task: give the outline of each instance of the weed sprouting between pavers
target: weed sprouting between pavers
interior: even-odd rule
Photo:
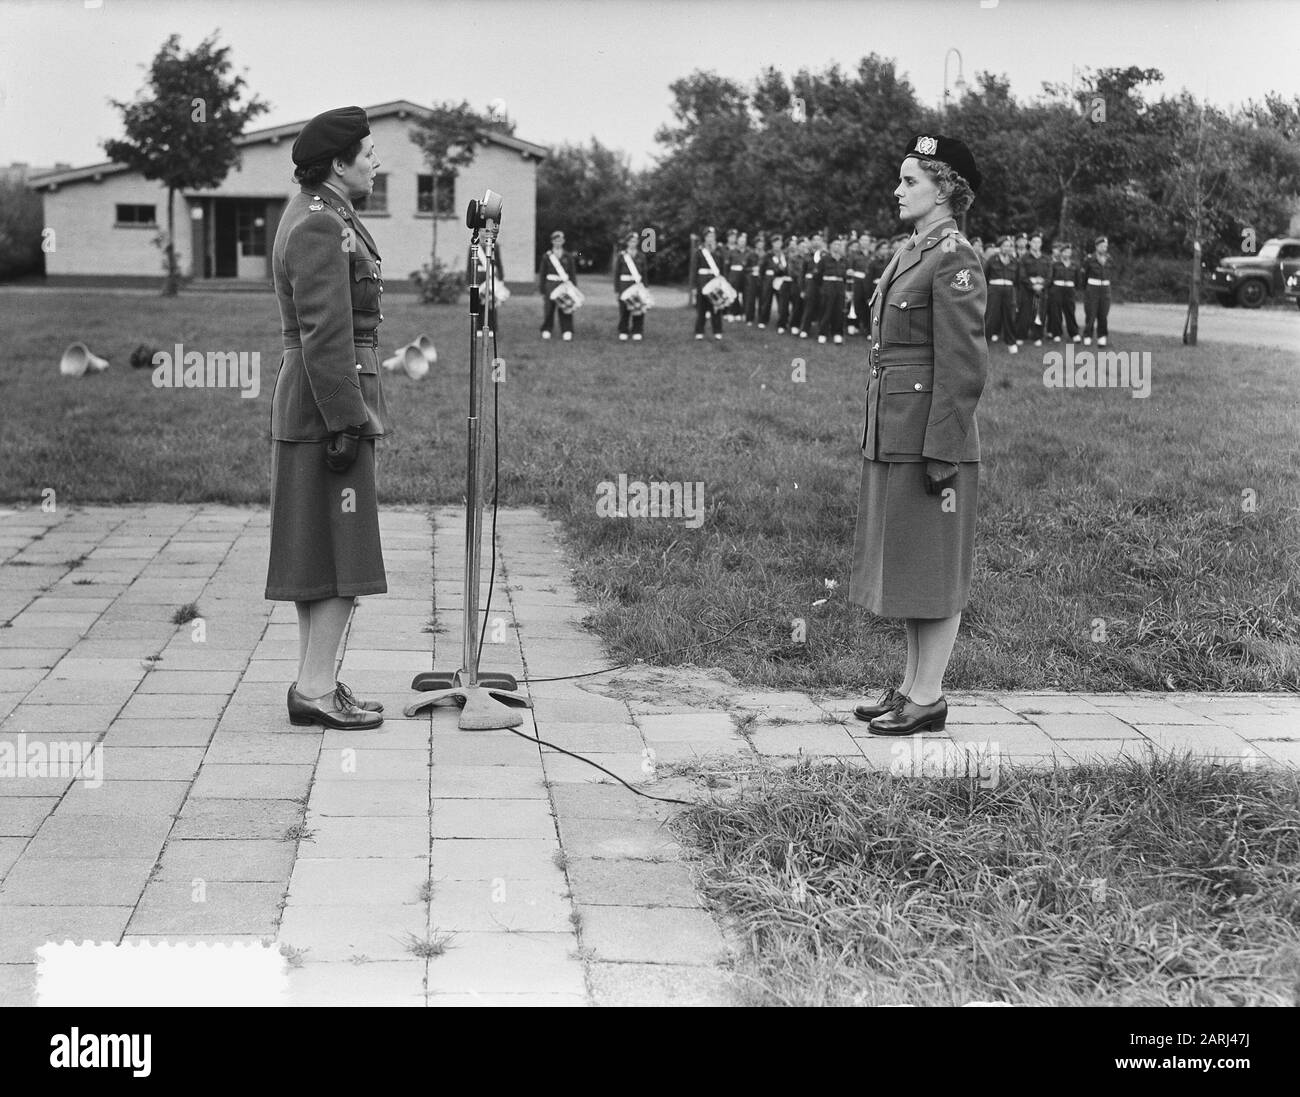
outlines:
[[[1149,758],[1044,771],[1004,765],[999,786],[973,795],[962,780],[898,777],[837,764],[762,772],[741,795],[687,809],[677,824],[698,855],[704,892],[747,940],[749,951],[735,962],[754,1003],[959,1005],[970,1002],[1089,1005],[1292,1005],[1300,1002],[1300,778],[1294,772],[1223,764],[1155,752]]]

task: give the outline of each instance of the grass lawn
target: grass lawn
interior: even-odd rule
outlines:
[[[1185,758],[1153,756],[1147,760],[1039,772],[1004,766],[997,788],[986,791],[967,779],[910,779],[836,765],[768,771],[736,798],[688,809],[680,825],[701,854],[704,891],[749,946],[735,964],[747,1005],[962,1005],[974,1001],[1029,1005],[1300,1005],[1300,784],[1295,773],[1221,766]]]
[[[874,619],[846,602],[864,385],[864,342],[836,348],[729,325],[723,343],[694,342],[685,309],[652,311],[645,344],[618,344],[613,309],[590,307],[579,313],[576,343],[538,340],[539,300],[517,297],[502,309],[502,502],[541,506],[567,526],[583,588],[596,606],[590,623],[620,657],[723,666],[745,682],[782,687],[856,692],[897,680],[904,647],[899,623]],[[1200,346],[1117,333],[1114,347],[1152,352],[1152,395],[1136,400],[1126,390],[1046,389],[1030,352],[1013,359],[997,348],[979,415],[984,451],[974,590],[946,682],[951,688],[1295,690],[1300,687],[1300,458],[1294,354],[1255,348]],[[0,499],[33,503],[51,486],[62,503],[217,501],[261,505],[267,501],[269,402],[279,355],[278,316],[272,295],[214,294],[167,299],[96,292],[21,294],[0,289],[9,338],[0,378]],[[425,381],[385,378],[397,432],[380,447],[380,499],[405,504],[458,502],[464,489],[465,321],[461,308],[424,306],[392,293],[385,303],[384,353],[423,330],[433,335],[441,360]],[[261,394],[249,400],[232,390],[158,389],[127,361],[136,344],[261,354]],[[702,482],[706,509],[698,529],[679,518],[605,518],[596,512],[599,484],[627,480]],[[75,338],[114,362],[105,374],[70,381],[57,375],[57,355]],[[803,358],[806,381],[792,381],[794,358]],[[718,644],[698,645],[745,622]]]

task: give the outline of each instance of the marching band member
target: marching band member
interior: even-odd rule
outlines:
[[[621,295],[634,285],[644,285],[646,268],[639,252],[639,233],[630,231],[625,238],[625,248],[615,259],[614,288],[619,308],[618,333],[619,341],[628,341],[630,332],[632,341],[641,341],[643,337],[644,309],[634,312]]]
[[[779,233],[773,233],[769,239],[767,251],[760,265],[760,296],[758,308],[757,325],[760,330],[765,328],[770,319],[773,298],[779,293],[780,288],[774,284],[778,277],[784,278],[787,268],[787,263],[783,246],[783,239]],[[784,321],[784,312],[778,312],[778,319]],[[784,323],[778,325],[783,331]]]
[[[725,314],[727,322],[737,322],[743,320],[743,293],[745,277],[747,245],[747,234],[731,232],[729,236],[726,258],[726,277],[737,295]]]
[[[799,332],[800,338],[808,338],[813,324],[819,320],[821,303],[820,296],[819,263],[825,251],[825,243],[821,232],[812,234],[807,262],[804,269],[803,282],[803,290],[804,298],[801,327]]]
[[[804,312],[805,302],[803,293],[804,277],[808,264],[808,244],[806,238],[802,239],[796,244],[792,240],[788,258],[788,270],[790,281],[787,285],[789,292],[789,317],[790,321],[789,332],[793,335],[798,335]]]
[[[1072,246],[1067,242],[1060,246],[1059,256],[1053,264],[1048,299],[1048,333],[1055,342],[1062,342],[1062,319],[1071,342],[1078,342],[1079,330],[1075,312],[1075,291],[1078,269],[1074,264]]]
[[[1100,235],[1094,242],[1094,251],[1084,258],[1081,274],[1084,280],[1084,300],[1085,314],[1083,343],[1090,346],[1095,322],[1098,346],[1107,346],[1108,328],[1108,315],[1111,301],[1110,290],[1110,271],[1108,267],[1108,238]]]
[[[1032,333],[1036,346],[1041,346],[1045,314],[1045,293],[1051,270],[1051,260],[1041,252],[1042,234],[1035,231],[1029,238],[1027,252],[1018,262],[1016,279],[1018,290],[1017,317],[1017,342],[1022,343]]]
[[[871,261],[871,239],[868,233],[863,232],[850,248],[847,257],[847,275],[851,292],[854,321],[848,327],[848,334],[852,335],[861,330],[865,333],[869,332],[867,304],[869,297],[867,290],[868,273]]]
[[[836,345],[842,344],[845,318],[845,281],[847,269],[844,240],[838,238],[830,244],[829,251],[823,254],[818,264],[817,283],[822,300],[822,311],[818,328],[818,343],[826,344],[828,332]]]
[[[564,233],[556,229],[551,235],[551,248],[543,255],[538,273],[540,291],[544,299],[544,316],[541,328],[541,337],[549,341],[552,333],[553,319],[558,309],[563,341],[571,341],[573,329],[573,314],[560,309],[550,295],[563,282],[567,281],[577,286],[574,260],[564,249]]]
[[[711,226],[704,230],[702,245],[693,252],[693,280],[696,291],[696,318],[694,334],[696,339],[703,339],[705,316],[709,315],[715,340],[722,340],[722,316],[703,287],[722,273],[722,265],[719,261],[716,237],[716,232]]]
[[[985,330],[987,341],[996,342],[1001,337],[1010,353],[1018,353],[1015,326],[1015,280],[1017,265],[1014,256],[1014,243],[1011,235],[1004,235],[999,242],[1000,250],[995,253],[983,264],[987,288],[987,303],[985,317]]]

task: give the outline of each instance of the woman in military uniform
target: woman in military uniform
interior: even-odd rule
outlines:
[[[349,106],[318,115],[306,125],[291,149],[300,191],[290,199],[277,230],[273,252],[273,278],[280,311],[284,350],[273,393],[270,549],[266,598],[296,602],[299,625],[299,676],[287,693],[290,721],[336,728],[371,728],[382,724],[381,703],[358,700],[335,676],[341,638],[357,596],[387,592],[380,538],[375,480],[375,440],[385,434],[389,422],[378,369],[377,328],[381,320],[380,257],[372,237],[357,217],[352,200],[370,194],[379,163],[364,110]]]
[[[947,712],[941,684],[970,588],[980,452],[975,410],[987,376],[987,348],[984,336],[986,289],[979,255],[959,232],[953,216],[967,210],[982,179],[969,148],[954,138],[921,135],[913,139],[902,162],[896,195],[901,219],[914,225],[914,234],[889,262],[871,300],[871,343],[859,504],[849,598],[877,615],[905,619],[907,658],[902,682],[886,690],[876,704],[858,705],[854,713],[877,735],[903,735],[944,728]]]

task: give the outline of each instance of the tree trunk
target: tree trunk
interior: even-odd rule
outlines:
[[[1066,238],[1068,218],[1069,195],[1068,191],[1063,191],[1057,233],[1057,241],[1064,241]]]
[[[437,166],[433,167],[431,202],[432,224],[432,240],[431,271],[437,270],[438,218],[438,171]]]
[[[1188,310],[1183,333],[1183,344],[1195,346],[1197,342],[1199,310],[1199,293],[1201,266],[1201,245],[1199,239],[1193,243],[1192,267],[1190,281]]]
[[[174,200],[175,188],[169,185],[168,192],[167,233],[166,248],[166,275],[164,285],[164,296],[176,296],[178,292],[178,282],[174,242]]]

